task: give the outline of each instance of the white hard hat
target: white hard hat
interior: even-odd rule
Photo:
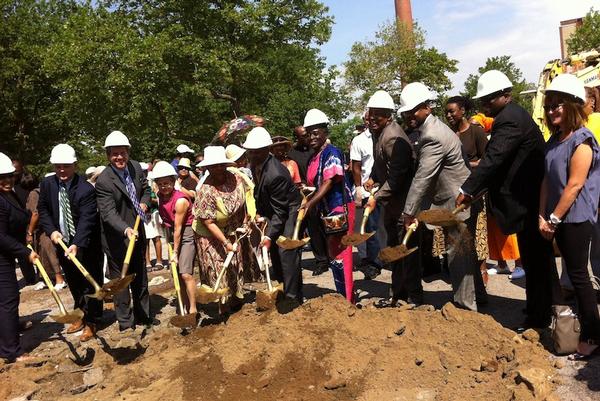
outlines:
[[[431,100],[434,100],[435,98],[434,94],[423,83],[419,82],[415,82],[409,84],[404,87],[401,93],[400,100],[401,103],[398,112],[406,112],[412,110],[421,104]]]
[[[367,108],[373,108],[388,109],[392,110],[395,109],[394,101],[393,100],[389,93],[383,90],[378,90],[371,96],[367,104]]]
[[[158,161],[154,166],[152,172],[152,178],[156,180],[156,179],[170,176],[177,177],[177,173],[174,168],[171,164],[165,161]]]
[[[485,96],[507,89],[512,88],[513,85],[505,74],[500,71],[496,70],[489,70],[484,73],[479,77],[477,85],[477,93],[472,99],[478,99]]]
[[[143,171],[147,171],[149,167],[148,163],[144,162],[141,162],[139,163],[142,170]]]
[[[8,156],[3,153],[0,152],[0,174],[4,175],[5,174],[10,174],[14,173],[15,169],[13,165],[12,161]]]
[[[227,146],[225,150],[227,158],[232,161],[236,161],[241,157],[242,157],[246,150],[234,144],[231,144]]]
[[[90,176],[93,175],[96,169],[96,167],[94,166],[90,166],[85,170],[85,174],[86,176]]]
[[[58,144],[52,149],[50,159],[50,164],[74,164],[77,160],[76,156],[75,151],[70,145],[66,144]]]
[[[242,146],[246,149],[259,149],[263,148],[268,147],[273,144],[271,137],[269,133],[265,128],[261,127],[255,127],[249,132],[243,145]],[[206,160],[206,152],[204,156]]]
[[[178,167],[186,167],[187,169],[191,169],[190,160],[187,158],[182,158],[179,160]]]
[[[207,146],[204,150],[204,159],[197,166],[204,167],[220,164],[232,164],[232,161],[227,158],[225,154],[225,148],[222,146]]]
[[[329,119],[325,113],[318,109],[311,109],[305,114],[304,122],[303,126],[306,128],[317,125],[325,124],[329,124]]]
[[[574,97],[581,102],[585,102],[586,97],[586,93],[585,88],[583,82],[578,79],[575,75],[567,74],[566,73],[557,75],[543,93],[554,92],[564,93]]]
[[[186,153],[194,153],[194,149],[193,151],[191,148],[184,144],[179,144],[176,149],[177,153],[181,154]]]
[[[120,131],[113,131],[106,137],[105,141],[104,146],[105,149],[109,147],[118,146],[124,146],[129,147],[131,146],[127,137]]]

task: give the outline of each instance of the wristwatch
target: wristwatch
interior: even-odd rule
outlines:
[[[549,222],[554,226],[556,226],[562,222],[557,216],[552,213],[549,218]]]

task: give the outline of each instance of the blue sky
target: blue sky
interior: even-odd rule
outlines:
[[[505,55],[510,55],[529,82],[537,82],[539,72],[548,60],[561,57],[558,28],[560,21],[583,16],[593,6],[600,9],[600,2],[595,0],[412,0],[412,16],[426,32],[427,43],[459,61],[459,72],[451,77],[455,86],[451,93],[458,93],[468,75],[484,64],[487,57]],[[394,0],[321,0],[329,9],[335,20],[331,38],[320,50],[330,64],[340,65],[347,59],[347,55],[353,43],[373,38],[380,25],[394,20]]]

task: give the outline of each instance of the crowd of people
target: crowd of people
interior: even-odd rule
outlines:
[[[120,332],[158,324],[149,306],[148,274],[175,262],[178,267],[185,313],[197,314],[196,290],[200,283],[213,287],[224,270],[220,286],[231,289],[218,305],[220,315],[237,309],[244,300],[244,283],[263,279],[252,247],[267,247],[274,279],[283,284],[282,302],[292,309],[304,302],[301,264],[302,248],[283,246],[279,239],[293,238],[299,223],[301,232],[307,230],[315,261],[314,276],[331,270],[336,291],[355,304],[353,271],[360,270],[366,279],[374,279],[381,273],[380,248],[401,245],[407,231],[417,229],[406,245],[420,250],[391,263],[390,296],[375,303],[378,308],[395,307],[403,301],[418,305],[424,302],[422,280],[435,257],[446,262],[453,291],[452,301],[459,307],[474,311],[487,302],[486,275],[508,272],[506,260],[514,260],[513,281],[526,276],[526,318],[521,327],[544,328],[550,324],[553,306],[566,303],[554,255],[553,240],[562,256],[562,266],[574,294],[581,323],[580,341],[573,359],[586,359],[597,351],[600,340],[600,317],[588,265],[590,257],[595,274],[600,276],[600,229],[597,220],[600,185],[599,129],[587,126],[595,117],[596,95],[572,75],[558,75],[545,92],[545,118],[552,135],[547,143],[533,120],[511,97],[512,84],[502,72],[491,70],[480,76],[475,101],[457,96],[448,99],[438,118],[434,113],[435,95],[421,82],[410,83],[402,90],[398,109],[389,93],[379,90],[368,99],[363,125],[357,126],[348,157],[329,140],[329,116],[317,109],[310,109],[294,131],[294,142],[284,136],[272,136],[262,125],[252,128],[241,144],[210,145],[198,156],[186,145],[180,145],[172,162],[157,160],[144,164],[129,158],[133,150],[126,135],[113,130],[104,141],[108,165],[86,169],[86,177],[78,175],[76,151],[68,144],[57,144],[48,158],[54,169],[38,186],[20,162],[0,152],[0,321],[0,356],[10,361],[27,359],[19,343],[19,287],[15,270],[17,262],[28,284],[37,283],[32,263],[39,259],[52,269],[57,289],[67,286],[84,317],[67,328],[66,333],[80,332],[81,342],[94,338],[103,310],[102,301],[89,296],[95,290],[78,270],[70,256],[76,256],[97,282],[120,278],[129,242],[137,240],[128,268],[135,276],[128,289],[112,296]],[[454,210],[464,224],[435,228],[419,222],[418,213],[426,209]],[[378,232],[358,247],[361,264],[354,269],[352,249],[341,240],[356,229],[368,209],[367,232]],[[268,222],[264,230],[253,231],[256,240],[241,240],[259,220]],[[161,237],[169,243],[168,263],[163,261]],[[487,259],[498,260],[497,268],[487,269]],[[154,246],[156,258],[151,260],[150,247]],[[136,231],[136,218],[143,222]]]

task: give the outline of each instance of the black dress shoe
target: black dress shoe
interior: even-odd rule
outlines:
[[[392,298],[388,298],[390,299],[381,299],[377,301],[373,304],[375,307],[380,309],[383,308],[390,308],[398,306],[398,301]]]
[[[371,265],[366,265],[361,269],[364,275],[364,279],[366,280],[370,280],[374,279],[379,275],[381,274],[381,270],[375,266]]]
[[[328,271],[329,270],[328,266],[315,266],[315,268],[312,273],[312,276],[317,276],[322,274]]]
[[[139,324],[144,326],[147,328],[151,328],[152,326],[156,326],[160,325],[161,321],[155,318],[149,318],[151,319],[144,320],[139,322]]]

